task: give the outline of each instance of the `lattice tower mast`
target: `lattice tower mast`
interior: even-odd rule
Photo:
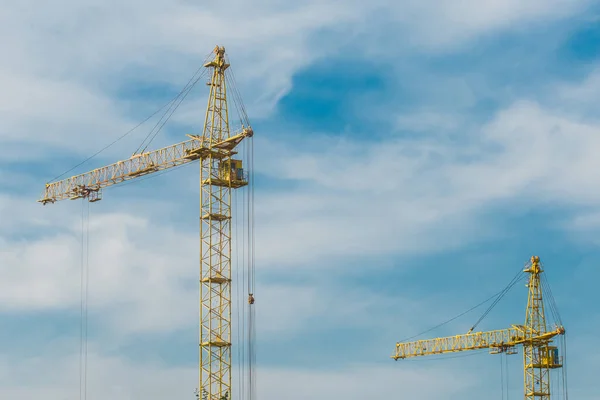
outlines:
[[[231,185],[222,179],[222,166],[227,164],[230,156],[223,158],[220,153],[210,151],[207,156],[201,158],[200,169],[201,238],[200,243],[200,353],[199,386],[201,392],[208,393],[210,399],[220,399],[231,395],[231,278],[231,256],[232,252],[231,239]],[[225,60],[223,47],[216,47],[215,58],[204,66],[213,69],[212,77],[209,83],[210,91],[206,113],[203,137],[210,150],[217,144],[230,138],[225,71],[229,66]]]
[[[543,271],[538,256],[533,256],[531,260],[530,266],[523,271],[530,274],[528,284],[528,300],[526,314],[525,326],[529,328],[526,333],[528,341],[523,344],[524,364],[524,380],[525,400],[550,400],[550,370],[552,365],[545,361],[550,353],[549,342],[533,340],[533,336],[540,336],[547,333],[547,328],[540,275]]]

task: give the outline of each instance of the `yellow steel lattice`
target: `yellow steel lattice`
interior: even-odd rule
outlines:
[[[545,315],[543,296],[540,275],[543,271],[538,256],[533,256],[524,272],[529,273],[528,288],[528,301],[526,311],[525,325],[514,325],[508,329],[484,332],[477,332],[447,337],[397,343],[395,353],[391,357],[395,360],[414,357],[438,354],[444,354],[472,350],[489,349],[491,353],[505,353],[514,354],[518,345],[524,346],[524,390],[525,400],[550,400],[550,370],[562,367],[562,359],[558,355],[556,347],[551,346],[552,338],[565,333],[564,327],[559,326],[552,330],[548,330]]]
[[[231,189],[247,185],[244,176],[231,169],[235,164],[231,158],[215,157],[210,153],[201,159],[201,241],[200,246],[201,260],[200,275],[201,279],[200,296],[201,301],[200,330],[200,390],[211,399],[231,398],[231,251]],[[203,136],[212,151],[212,144],[218,144],[230,138],[226,94],[225,71],[229,65],[224,61],[224,48],[216,48],[216,58],[205,66],[214,68],[210,84],[210,93]]]
[[[225,72],[229,66],[225,59],[225,48],[217,46],[214,50],[215,58],[203,66],[213,69],[209,84],[210,90],[204,127],[202,135],[189,135],[189,140],[157,150],[134,155],[130,158],[81,174],[47,184],[39,202],[46,204],[67,199],[85,198],[92,202],[101,199],[101,190],[106,187],[195,161],[200,160],[200,335],[199,397],[208,400],[232,399],[231,385],[231,323],[232,319],[231,280],[232,241],[231,212],[231,190],[248,185],[247,175],[243,170],[241,161],[231,158],[237,153],[235,149],[244,139],[253,136],[252,128],[248,125],[235,134],[230,132]]]

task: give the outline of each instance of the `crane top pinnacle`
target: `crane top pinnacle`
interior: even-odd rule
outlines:
[[[533,256],[532,255],[531,260],[532,265],[537,264],[539,264],[540,259],[539,256]]]
[[[218,57],[223,57],[225,52],[225,48],[222,46],[220,46],[216,45],[214,50],[213,51],[217,56]]]
[[[542,269],[540,265],[540,257],[538,256],[532,256],[530,260],[531,265],[523,272],[528,272],[534,274],[538,274],[542,272]]]
[[[206,67],[211,67],[219,69],[222,72],[230,66],[225,59],[225,47],[216,45],[213,51],[214,55],[215,53],[215,58],[211,61],[210,61],[203,65]]]

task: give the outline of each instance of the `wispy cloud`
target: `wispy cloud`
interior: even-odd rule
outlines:
[[[395,342],[454,314],[474,285],[445,257],[506,233],[504,225],[491,225],[507,210],[538,208],[550,204],[562,213],[545,221],[587,232],[597,224],[597,120],[593,114],[597,73],[565,83],[539,78],[554,94],[505,90],[481,70],[483,63],[471,66],[470,79],[464,79],[457,64],[444,76],[443,56],[468,53],[472,47],[502,33],[525,34],[528,29],[581,14],[590,1],[487,2],[480,5],[438,0],[392,4],[381,2],[234,2],[195,6],[183,1],[77,2],[62,0],[49,5],[22,2],[6,5],[0,18],[0,42],[5,52],[0,64],[0,80],[6,92],[1,104],[0,145],[3,149],[0,179],[0,308],[5,314],[42,315],[79,311],[81,205],[72,203],[44,207],[33,202],[44,181],[117,138],[178,90],[215,44],[224,44],[230,53],[240,90],[254,122],[266,128],[255,137],[257,179],[257,263],[260,268],[257,298],[260,355],[259,376],[261,398],[357,398],[403,395],[437,399],[443,393],[468,398],[479,393],[473,383],[481,371],[466,367],[396,366],[387,358]],[[119,357],[107,355],[125,342],[160,335],[173,343],[188,340],[178,334],[197,328],[197,175],[189,172],[139,184],[122,192],[107,190],[103,202],[91,206],[90,305],[98,328],[90,342],[90,391],[95,397],[130,398],[191,397],[197,375],[195,365],[149,361],[124,350]],[[304,130],[283,120],[276,106],[284,95],[294,96],[294,75],[320,64],[358,58],[391,80],[381,91],[357,94],[349,100],[362,127],[350,126],[355,135],[340,135],[349,122],[341,117],[339,132]],[[36,358],[18,357],[6,344],[0,370],[0,398],[60,398],[77,393],[76,329],[65,326],[65,336],[38,346],[45,347]],[[198,90],[172,121],[187,129],[201,124],[205,95]],[[434,276],[449,268],[462,287],[451,297],[435,296]],[[95,163],[126,157],[140,140],[139,132],[105,152]],[[407,291],[403,273],[409,271],[431,284],[418,293]],[[405,106],[400,80],[423,101]],[[405,68],[413,59],[438,65],[425,72],[419,63]],[[383,125],[391,128],[384,140],[372,131]],[[496,102],[481,113],[481,98]],[[153,146],[172,142],[172,137],[161,136]],[[246,293],[236,292],[236,304],[245,302]],[[389,273],[388,288],[382,289],[382,275]],[[317,358],[320,368],[304,368]],[[546,61],[522,59],[524,65]],[[456,109],[473,111],[458,116]]]

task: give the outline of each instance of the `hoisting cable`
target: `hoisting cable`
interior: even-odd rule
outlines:
[[[247,252],[244,258],[246,264],[245,279],[248,296],[247,331],[244,331],[247,341],[246,364],[248,369],[247,382],[247,387],[244,392],[247,396],[248,400],[252,400],[255,396],[255,384],[256,380],[255,371],[255,360],[256,356],[255,341],[256,328],[255,323],[255,308],[254,304],[255,288],[255,264],[254,217],[254,185],[252,136],[248,140],[243,142],[243,152],[246,165],[246,173],[248,184],[244,192],[245,207],[243,207],[245,215],[245,246],[247,246]],[[235,100],[235,85],[231,85],[233,96]],[[234,100],[237,107],[239,107],[239,103]]]
[[[98,151],[78,164],[55,177],[47,182],[52,182],[57,180],[66,174],[74,170],[89,161],[109,148],[118,142],[123,139],[131,133],[149,120],[156,115],[165,108],[175,102],[182,94],[189,84],[189,81],[184,88],[174,97],[132,128],[123,134],[115,140]],[[198,72],[199,68],[190,79],[190,82]],[[212,53],[204,59],[206,60]]]
[[[232,71],[231,66],[228,70],[229,72],[226,76],[226,81],[232,92],[234,103],[240,119],[240,123],[245,126],[250,126],[250,122],[246,112],[245,106],[242,100],[242,98],[236,83],[233,70]]]
[[[500,361],[501,371],[501,391],[502,397],[501,395],[501,400],[504,400],[505,396],[504,395],[504,360],[501,353]]]
[[[175,103],[174,101],[171,106],[159,120],[148,135],[144,140],[140,146],[136,149],[135,154],[143,153],[169,120],[171,117],[188,95],[195,86],[199,80],[203,78],[206,73],[205,69],[192,83],[185,91],[180,99],[178,99],[178,103],[171,109],[171,108]],[[143,144],[147,140],[149,141],[141,148]],[[163,121],[163,119],[168,112],[169,114]],[[152,134],[152,131],[155,129],[157,130]],[[151,138],[148,140],[149,136]],[[155,128],[158,126],[158,129]]]
[[[247,291],[249,295],[252,293],[251,267],[252,261],[252,231],[251,227],[252,223],[251,206],[251,186],[250,177],[248,173],[248,182],[247,193],[248,199],[247,204],[247,212],[248,234],[247,238],[248,242],[247,244],[248,248],[247,271]],[[248,329],[247,333],[248,345],[247,349],[248,351],[247,355],[248,369],[248,386],[247,390],[248,396],[248,400],[251,400],[252,396],[252,343],[252,330],[253,322],[252,307],[249,303],[248,308]],[[249,164],[249,146],[247,142],[245,147],[246,153],[246,160]]]
[[[246,205],[248,201],[248,192],[247,187],[242,190],[241,215],[242,214],[241,226],[242,236],[241,234],[242,250],[242,262],[240,266],[242,269],[242,282],[240,282],[241,290],[247,286],[247,279],[246,268],[248,257],[247,239],[248,235],[248,225],[249,227]],[[246,342],[247,338],[246,333],[246,316],[247,318],[246,305],[240,305],[242,311],[241,332],[241,355],[240,362],[242,369],[242,375],[240,396],[242,397],[242,400],[246,398],[246,382],[247,378],[246,373]],[[242,142],[243,150],[245,150],[246,142]]]
[[[230,66],[226,75],[226,80],[228,85],[231,89],[233,96],[234,104],[236,107],[240,121],[241,125],[249,126],[250,124],[249,118],[248,118],[245,106],[238,88],[233,69]]]
[[[249,169],[249,179],[251,195],[251,244],[252,248],[251,267],[251,277],[250,277],[252,284],[251,288],[253,297],[256,293],[255,278],[255,211],[254,207],[255,203],[254,164],[254,152],[253,137],[249,137],[250,148]],[[256,396],[256,325],[256,320],[254,302],[254,298],[253,298],[250,312],[252,320],[251,343],[252,348],[251,369],[252,373],[251,378],[251,396],[249,400],[253,400]]]
[[[228,73],[225,73],[225,78],[227,86],[230,90],[232,95],[231,97],[238,115],[240,124],[243,125],[241,107],[239,106],[238,99],[236,98],[234,85],[232,84],[231,79]]]
[[[251,400],[255,398],[256,386],[256,345],[255,341],[256,331],[256,321],[254,301],[255,297],[255,248],[254,231],[255,227],[254,216],[254,207],[253,138],[251,137],[242,142],[242,151],[248,184],[242,193],[242,218],[244,222],[242,226],[242,252],[243,268],[241,287],[246,287],[248,296],[247,307],[240,307],[243,311],[241,318],[242,336],[241,354],[237,353],[240,359],[242,379],[240,379],[241,390],[240,395],[243,399]],[[225,74],[226,84],[241,124],[247,128],[250,124],[241,97],[232,75],[233,71],[230,66]]]
[[[404,342],[418,337],[424,334],[432,331],[451,322],[468,313],[472,311],[493,299],[502,292],[499,292],[485,300],[473,307],[439,324],[433,327],[419,333],[410,337],[405,338],[399,341]]]
[[[233,83],[234,90],[240,104],[240,105],[242,112],[240,117],[245,125],[249,127],[250,123],[245,106],[238,88],[233,69],[231,69],[231,79]]]
[[[237,192],[233,191],[231,195],[231,215],[233,223],[232,226],[231,238],[232,248],[232,255],[235,255],[235,261],[233,257],[231,261],[232,267],[231,273],[233,282],[236,282],[231,286],[232,290],[232,321],[234,317],[233,311],[235,311],[236,324],[231,326],[237,329],[236,335],[232,328],[232,338],[235,337],[235,349],[237,349],[237,358],[235,359],[238,363],[237,368],[238,378],[237,383],[238,387],[237,390],[239,393],[239,331],[240,309],[239,277],[239,259],[238,224]],[[232,377],[233,375],[233,362],[232,364]],[[234,391],[232,387],[232,396]],[[234,278],[234,270],[235,272],[235,281]],[[235,299],[235,303],[234,305],[233,299]],[[233,351],[232,353],[232,360],[233,358]]]
[[[226,87],[227,88],[228,98],[232,99],[236,110],[238,115],[240,124],[244,124],[241,118],[242,113],[241,112],[241,108],[238,100],[236,96],[235,86],[231,78],[232,69],[231,64],[228,56],[225,61],[230,65],[224,75]]]
[[[204,60],[197,69],[184,86],[179,92],[172,100],[169,104],[169,108],[165,112],[159,119],[139,146],[133,154],[137,154],[144,151],[149,144],[156,136],[156,135],[172,114],[179,106],[183,100],[182,98],[180,101],[181,96],[185,94],[184,99],[191,89],[197,82],[206,72],[204,66],[212,54],[212,52],[205,56]],[[169,116],[155,133],[145,147],[140,151],[145,142],[153,133],[153,132],[161,122],[165,116],[173,107],[177,100],[180,100],[175,108]],[[196,80],[196,76],[200,73],[200,74]]]
[[[563,326],[562,320],[559,312],[558,307],[549,283],[545,274],[541,274],[541,278],[540,280],[544,298],[548,299],[549,308],[555,323],[560,326]],[[559,390],[562,389],[562,395],[564,400],[568,400],[567,371],[566,333],[559,339],[560,341],[563,353],[563,365],[561,373],[561,380],[558,381],[558,386]]]
[[[561,380],[552,379],[550,376],[550,391],[551,395],[553,395],[554,399],[561,399],[565,400],[562,392],[562,387]],[[548,374],[551,375],[553,374]]]
[[[562,320],[559,313],[557,304],[554,297],[549,283],[545,274],[541,274],[541,282],[544,295],[545,298],[548,298],[551,312],[554,319],[556,323],[562,326]]]
[[[567,344],[566,333],[565,333],[562,338],[563,344],[563,384],[564,396],[565,400],[568,400],[568,381],[567,360]]]
[[[112,142],[83,161],[68,170],[57,176],[47,182],[52,182],[57,180],[66,174],[72,171],[80,166],[84,164],[104,151],[124,138],[132,132],[150,119],[176,99],[177,98],[173,98],[167,103],[166,103],[142,121],[118,138]]]
[[[562,384],[562,396],[564,400],[568,400],[568,384],[567,377],[568,379],[567,362],[567,347],[566,343],[568,338],[566,338],[567,334],[565,332],[559,339],[563,354],[562,359],[561,378],[559,381],[559,389]]]
[[[84,400],[87,400],[87,383],[88,361],[88,325],[89,293],[89,236],[90,214],[90,202],[86,200],[87,206],[86,229],[86,260],[85,299],[85,321],[84,325],[85,329],[84,342],[84,383],[85,387],[84,392]]]
[[[81,268],[80,291],[80,343],[79,366],[79,381],[80,400],[87,400],[87,372],[88,338],[88,321],[89,277],[89,226],[90,204],[85,198],[82,201],[81,228]],[[86,202],[87,204],[87,213],[86,210]]]
[[[84,244],[84,222],[85,220],[84,215],[84,211],[85,199],[82,199],[81,206],[81,254],[80,277],[80,324],[79,328],[80,332],[79,355],[79,399],[82,400],[83,398],[83,321],[84,311],[83,313],[84,305],[84,259],[85,255]]]
[[[497,297],[487,310],[483,314],[470,329],[469,332],[472,332],[477,326],[489,313],[498,303],[515,285],[517,283],[525,277],[521,268],[519,271],[507,286],[499,293]]]
[[[165,112],[151,130],[134,153],[135,154],[143,153],[149,145],[156,137],[161,130],[188,95],[195,86],[199,80],[205,76],[208,70],[204,66],[212,53],[210,53],[205,59],[204,61],[188,81],[184,87],[178,94]],[[148,141],[144,146],[147,139]],[[168,114],[168,117],[164,117]]]
[[[404,342],[421,336],[426,333],[430,332],[455,320],[474,310],[503,294],[506,290],[506,288],[501,291],[491,296],[485,300],[465,311],[443,322],[417,334],[410,337],[404,338],[398,342]]]
[[[509,400],[509,375],[508,360],[508,356],[505,352],[503,355],[505,359],[505,371],[506,391],[506,399]]]

